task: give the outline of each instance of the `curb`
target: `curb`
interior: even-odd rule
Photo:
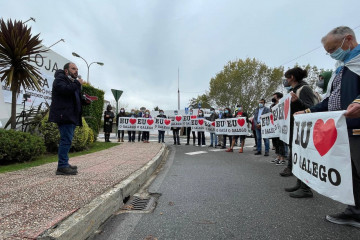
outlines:
[[[92,201],[71,215],[67,218],[50,229],[47,230],[36,239],[41,240],[81,240],[86,239],[94,234],[95,232],[110,216],[124,205],[123,200],[127,197],[131,196],[137,192],[140,188],[154,172],[165,157],[166,157],[168,150],[165,144],[163,144],[162,148],[156,156],[141,168],[134,172],[127,178],[106,192],[92,200]]]

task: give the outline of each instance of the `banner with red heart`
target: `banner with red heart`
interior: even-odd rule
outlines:
[[[242,125],[243,127],[245,123],[245,119],[242,118],[237,120],[238,125],[242,127]]]
[[[290,138],[290,128],[291,100],[291,96],[292,95],[288,94],[282,98],[280,99],[278,104],[272,107],[271,111],[273,115],[273,119],[269,119],[269,123],[271,122],[275,128],[275,129],[271,130],[267,130],[263,132],[269,131],[270,135],[268,136],[263,137],[266,138],[270,138],[274,137],[278,137],[284,142],[288,144],[289,144]],[[260,116],[264,119],[266,117]]]
[[[321,194],[348,205],[354,205],[354,201],[352,181],[352,170],[347,125],[344,115],[345,111],[336,111],[332,112],[326,112],[294,115],[294,124],[292,148],[293,170],[293,174],[302,181],[306,183],[308,186]]]
[[[236,135],[245,135],[245,136],[249,134],[249,130],[247,125],[246,123],[246,119],[245,117],[242,117],[238,118],[218,119],[215,120],[215,133],[219,135],[231,135],[229,136]]]
[[[261,121],[260,119],[261,127],[261,136],[263,139],[276,138],[280,136],[280,131],[278,130],[282,130],[276,126],[275,127],[274,121],[274,117],[272,112],[265,114],[261,115]]]
[[[118,121],[118,130],[131,131],[135,131],[136,129],[136,119],[134,118],[124,117],[120,117]]]

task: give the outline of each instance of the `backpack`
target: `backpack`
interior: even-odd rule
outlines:
[[[300,98],[299,95],[300,97],[300,93],[304,86],[308,86],[312,91],[314,97],[313,99],[314,105],[315,105],[322,101],[322,99],[320,95],[318,94],[320,93],[314,92],[308,85],[304,85],[302,86],[298,89],[297,89],[296,93],[295,93],[298,98]]]

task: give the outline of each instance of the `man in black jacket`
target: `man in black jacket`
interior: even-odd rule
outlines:
[[[58,152],[58,167],[55,175],[77,175],[77,166],[72,166],[68,163],[69,159],[68,154],[71,146],[75,128],[77,126],[82,126],[82,104],[86,103],[82,100],[81,91],[81,84],[83,84],[83,79],[77,79],[78,75],[78,67],[73,63],[66,63],[63,70],[57,70],[55,73],[55,78],[52,89],[52,102],[50,107],[49,122],[57,123],[60,133],[60,140]]]

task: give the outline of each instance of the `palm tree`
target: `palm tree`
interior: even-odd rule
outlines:
[[[40,90],[43,80],[37,67],[30,64],[29,60],[32,55],[39,53],[46,52],[47,50],[43,48],[39,39],[39,34],[33,37],[31,34],[31,28],[28,27],[20,21],[16,21],[8,20],[6,24],[3,19],[0,19],[0,77],[1,82],[5,81],[5,85],[10,87],[12,94],[11,119],[11,129],[16,129],[16,100],[21,86],[25,89],[30,87]]]

